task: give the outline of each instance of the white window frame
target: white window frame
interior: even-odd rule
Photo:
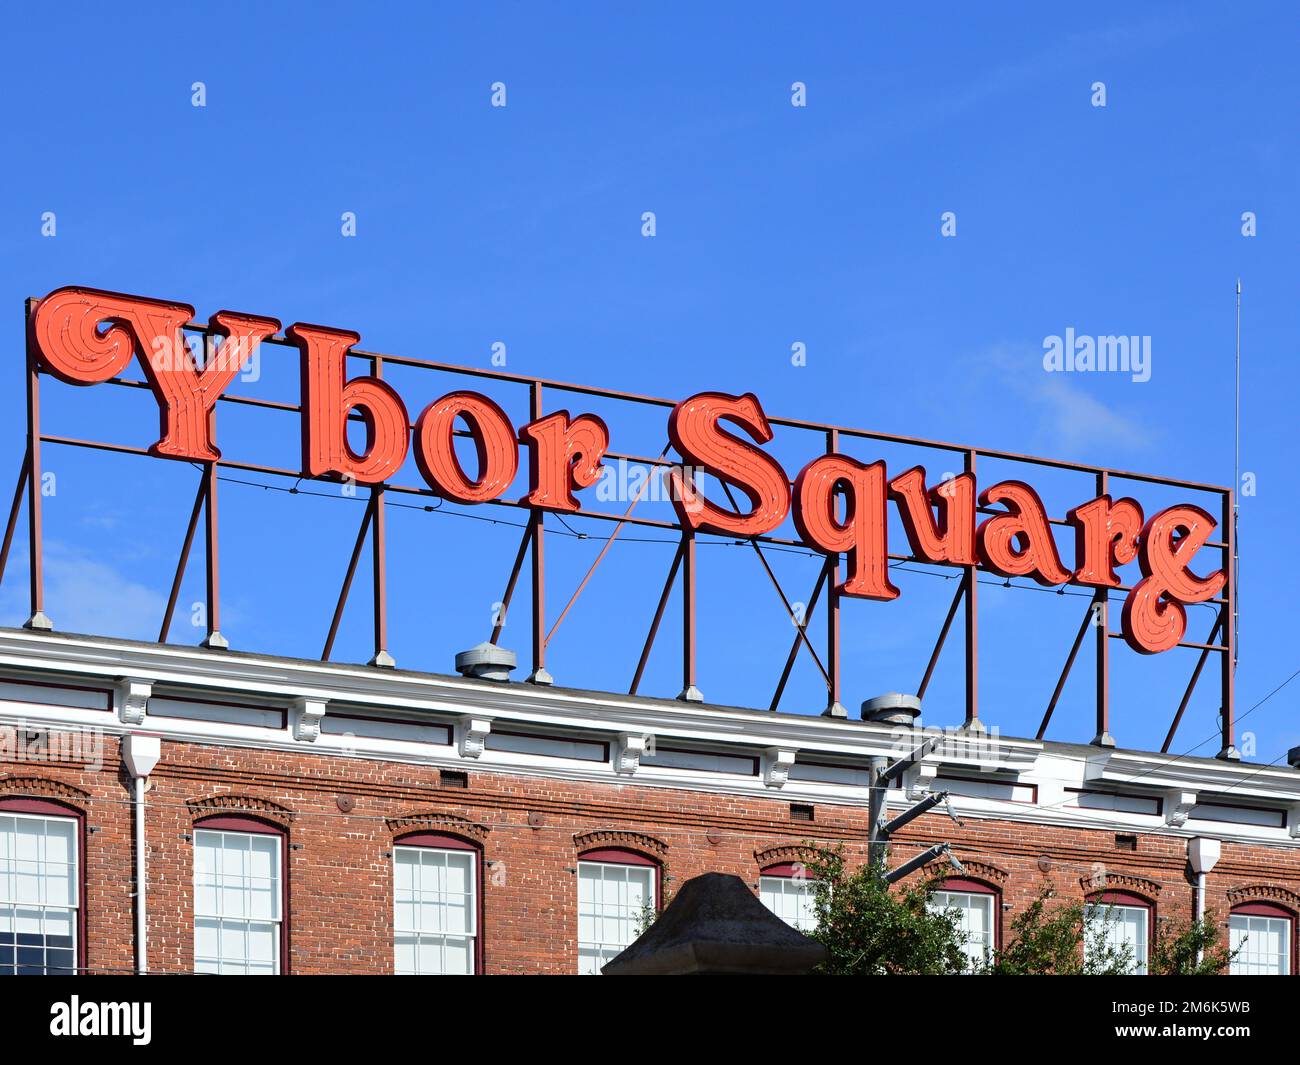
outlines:
[[[1230,963],[1229,975],[1290,975],[1292,968],[1293,937],[1295,920],[1291,917],[1278,914],[1229,913],[1229,948],[1235,951],[1245,939],[1244,947]],[[1263,930],[1250,927],[1257,922],[1273,922],[1282,926],[1282,948],[1280,954],[1270,956],[1275,961],[1266,971],[1257,951],[1251,951],[1251,934]]]
[[[999,896],[992,892],[975,891],[959,888],[940,888],[933,892],[928,902],[932,912],[958,911],[963,915],[957,929],[963,933],[963,948],[973,971],[991,962],[997,946],[997,922],[999,914]],[[976,902],[986,911],[986,930],[982,935],[983,941],[976,952],[971,951],[972,941],[981,935],[965,927],[965,914],[970,912]]]
[[[584,869],[597,869],[601,871],[600,883],[603,887],[606,882],[606,873],[611,870],[620,870],[625,880],[630,873],[648,876],[647,894],[651,908],[657,912],[659,905],[659,868],[655,865],[630,862],[620,862],[603,859],[587,860],[579,859],[575,886],[578,894],[578,930],[577,941],[579,974],[583,973],[583,951],[595,951],[597,955],[597,974],[600,966],[608,962],[634,941],[635,935],[622,945],[600,941],[584,941],[581,937],[581,923],[584,915],[581,888]],[[639,914],[630,912],[630,907],[624,907],[629,910],[627,916],[617,915],[619,919],[634,922]],[[589,915],[600,919],[604,917],[605,902],[601,900],[601,912]]]
[[[234,828],[205,828],[200,825],[194,828],[194,924],[195,972],[209,970],[199,970],[199,928],[201,922],[214,922],[218,941],[217,974],[232,975],[248,966],[247,940],[254,925],[270,925],[272,950],[271,973],[265,975],[280,975],[283,971],[282,944],[285,918],[283,905],[285,866],[284,855],[286,839],[277,832],[257,832]],[[200,912],[197,853],[201,836],[218,836],[223,837],[217,853],[225,854],[227,837],[237,837],[249,844],[245,850],[251,854],[253,840],[269,840],[273,842],[274,869],[270,879],[275,888],[269,893],[273,904],[273,916],[269,918]],[[229,963],[238,967],[234,970],[226,970],[226,961],[220,952],[220,940],[228,927],[233,929],[243,926],[246,947],[244,961]],[[214,870],[215,888],[218,895],[229,888],[223,883],[221,870]],[[246,874],[241,879],[250,880],[250,876]]]
[[[399,936],[414,936],[417,951],[423,939],[444,942],[451,939],[467,941],[470,964],[468,973],[449,975],[472,975],[478,973],[479,899],[479,852],[469,849],[398,843],[393,848],[394,901],[393,920],[394,958],[394,972],[404,975],[445,975],[445,964],[442,973],[423,973],[418,969],[411,971],[397,969],[397,940]],[[444,861],[448,858],[466,859],[468,865],[468,932],[454,933],[431,931],[425,929],[400,927],[398,916],[400,903],[398,898],[396,874],[399,856],[403,852],[419,855],[420,860],[414,864],[416,869],[424,869],[426,856],[440,856]],[[446,952],[440,950],[440,958]]]
[[[39,822],[43,826],[56,822],[71,829],[69,847],[70,861],[66,863],[70,871],[69,882],[71,901],[68,905],[52,905],[48,903],[45,869],[50,863],[42,856],[37,859],[41,901],[33,903],[19,901],[12,882],[18,871],[11,866],[15,859],[12,853],[0,860],[11,867],[8,873],[0,872],[0,910],[8,909],[13,912],[12,920],[16,924],[18,910],[39,911],[43,938],[49,934],[45,931],[48,911],[57,911],[68,915],[71,927],[72,953],[72,968],[68,972],[75,974],[80,971],[81,891],[81,821],[74,816],[23,812],[0,808],[0,820],[13,818],[16,826],[18,821]],[[41,948],[43,957],[42,974],[49,975],[48,947],[43,944]],[[20,949],[15,935],[14,950],[14,972],[18,970],[18,953]],[[65,973],[64,967],[58,966],[55,972]],[[46,840],[47,832],[42,830],[41,841]]]
[[[806,934],[816,930],[817,916],[815,899],[818,882],[809,877],[799,877],[781,873],[760,873],[759,884],[759,899],[771,912],[793,928]],[[795,913],[792,917],[783,912],[779,906],[771,904],[767,896],[769,892],[779,895],[782,900],[794,899]]]
[[[1153,914],[1149,907],[1130,903],[1087,902],[1085,906],[1084,939],[1085,962],[1090,942],[1095,936],[1096,922],[1100,921],[1113,926],[1117,925],[1116,917],[1125,917],[1133,913],[1141,914],[1141,933],[1131,957],[1134,968],[1129,975],[1146,975],[1149,970],[1149,949],[1151,930],[1150,924]],[[1106,941],[1112,948],[1121,945],[1111,933],[1107,932]]]

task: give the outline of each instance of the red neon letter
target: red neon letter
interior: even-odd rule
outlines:
[[[975,564],[975,477],[969,473],[959,474],[926,492],[924,467],[916,466],[895,477],[890,483],[890,495],[898,505],[899,514],[913,553],[919,558],[934,563],[969,566]],[[937,521],[933,508],[938,506]]]
[[[1143,524],[1143,513],[1139,503],[1128,497],[1113,502],[1109,495],[1102,495],[1069,511],[1066,520],[1075,526],[1075,572],[1072,578],[1074,583],[1100,588],[1117,587],[1121,584],[1114,567],[1131,562],[1138,552],[1138,540]]]
[[[31,329],[40,361],[54,376],[67,383],[85,385],[106,381],[120,374],[130,362],[143,335],[151,339],[160,334],[170,337],[193,316],[193,308],[185,304],[169,303],[91,289],[69,287],[53,291],[38,303],[31,320]],[[107,322],[108,328],[101,333],[98,326]]]
[[[1042,585],[1049,586],[1065,583],[1071,576],[1061,562],[1042,501],[1032,487],[1020,481],[1005,481],[984,490],[979,499],[981,506],[999,502],[1007,505],[1008,513],[996,515],[985,520],[977,531],[978,554],[988,569],[1004,577],[1030,576]]]
[[[357,333],[297,322],[286,330],[286,335],[300,350],[303,470],[308,477],[349,477],[361,484],[379,484],[394,474],[404,462],[408,446],[408,415],[402,400],[392,388],[377,378],[365,376],[346,381],[346,352],[361,339]],[[366,425],[367,441],[364,453],[355,453],[347,440],[348,415],[357,408]]]
[[[215,314],[209,320],[210,328],[224,338],[218,347],[208,350],[203,371],[198,370],[179,326],[169,346],[163,345],[161,336],[154,342],[154,354],[143,360],[145,372],[160,402],[160,440],[149,449],[156,455],[206,461],[220,459],[220,453],[210,440],[211,416],[217,400],[263,340],[280,330],[280,323],[274,319],[223,311]]]
[[[488,397],[468,391],[457,391],[434,401],[419,416],[415,429],[417,464],[423,477],[433,490],[444,497],[460,503],[482,503],[496,498],[509,488],[516,474],[518,458],[515,431],[504,411]],[[457,416],[463,418],[473,438],[477,450],[479,469],[478,480],[472,480],[466,476],[455,453],[454,433]]]
[[[1129,593],[1122,610],[1122,629],[1126,642],[1138,653],[1153,654],[1168,650],[1180,642],[1186,630],[1186,613],[1183,605],[1205,601],[1215,596],[1224,585],[1226,577],[1222,569],[1204,578],[1198,577],[1188,569],[1192,559],[1216,527],[1214,519],[1202,509],[1191,504],[1169,508],[1153,516],[1142,530],[1138,560],[1144,576]]]
[[[554,510],[577,511],[580,507],[574,495],[574,488],[586,488],[595,482],[602,467],[601,459],[609,445],[609,431],[603,420],[588,413],[571,420],[568,411],[560,411],[523,426],[519,432],[519,441],[528,447],[530,458],[530,491],[524,500],[531,506]]]
[[[58,289],[40,302],[32,319],[33,335],[42,364],[60,379],[73,384],[90,384],[109,380],[123,370],[136,353],[159,405],[160,425],[159,440],[149,448],[154,455],[200,461],[215,461],[221,456],[211,439],[211,414],[218,398],[262,341],[280,328],[278,320],[223,311],[212,316],[209,327],[225,339],[215,350],[210,349],[203,370],[198,370],[182,330],[195,314],[191,306],[82,288]]]
[[[895,600],[900,592],[888,579],[885,466],[882,461],[866,465],[846,456],[831,454],[814,459],[797,476],[794,495],[794,521],[802,539],[810,545],[832,554],[847,553],[848,577],[837,590],[848,595],[881,600]],[[841,490],[845,497],[845,520],[841,523],[836,516],[836,490]]]
[[[782,466],[759,448],[719,427],[722,419],[735,423],[761,444],[773,439],[772,429],[756,397],[751,392],[739,397],[715,392],[705,392],[681,401],[671,413],[668,428],[670,439],[685,464],[700,467],[726,484],[734,485],[748,498],[751,510],[739,514],[704,500],[677,469],[669,472],[672,502],[684,527],[727,535],[756,536],[769,532],[783,522],[790,507],[790,491]]]

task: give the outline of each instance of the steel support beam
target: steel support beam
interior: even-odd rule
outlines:
[[[1236,576],[1236,556],[1235,487],[1223,495],[1222,522],[1227,532],[1227,538],[1223,553],[1227,590],[1227,617],[1221,627],[1222,649],[1220,666],[1221,676],[1221,701],[1220,718],[1222,734],[1222,747],[1217,757],[1226,760],[1240,760],[1240,755],[1235,746],[1235,691],[1237,583]]]
[[[526,524],[510,574],[505,591],[495,618],[489,643],[496,645],[507,622],[507,617],[525,557],[535,531],[535,527],[531,520]]]
[[[962,727],[974,731],[983,731],[984,727],[979,720],[978,707],[978,572],[975,566],[967,567],[964,579],[965,589],[965,720]],[[976,450],[968,450],[965,455],[964,464],[965,473],[975,474],[977,454]]]
[[[827,668],[830,680],[828,704],[822,715],[835,718],[847,718],[847,712],[841,701],[841,670],[842,658],[840,614],[840,556],[827,556],[825,573],[829,583],[827,601]],[[829,455],[839,451],[840,434],[837,429],[832,428],[826,432],[826,450]]]
[[[393,668],[396,664],[388,649],[387,626],[386,522],[386,516],[384,500],[385,487],[382,483],[371,487],[371,508],[372,601],[373,623],[373,654],[369,664],[380,668]],[[375,378],[383,379],[383,359],[375,356],[372,360],[372,373]]]
[[[684,529],[680,549],[682,564],[682,657],[683,687],[677,698],[689,702],[703,702],[703,696],[696,685],[696,539],[693,531]]]
[[[964,577],[959,583],[951,602],[923,676],[916,693],[918,697],[924,699],[927,690],[956,614],[958,608],[966,592],[966,583]]]
[[[1186,688],[1172,721],[1160,753],[1168,753],[1182,718],[1208,658],[1210,651],[1209,645],[1214,643],[1224,621],[1224,610],[1220,610],[1206,640],[1207,647],[1202,648]]]
[[[777,709],[802,644],[799,630],[794,637],[781,675],[769,705],[769,711],[775,712]],[[800,629],[808,624],[814,611],[823,586],[826,582],[831,565],[829,559],[821,571],[810,596],[806,607],[802,626],[795,620],[796,629]]]
[[[653,619],[639,659],[629,691],[632,696],[636,694],[643,676],[678,570],[683,558],[683,548],[680,543],[676,550],[663,587]]]
[[[1098,589],[1094,594],[1092,606],[1094,626],[1095,714],[1096,718],[1093,745],[1105,747],[1115,747],[1115,741],[1110,730],[1110,692],[1109,589]],[[1109,494],[1109,479],[1107,471],[1100,471],[1096,477],[1095,486],[1098,497]]]
[[[218,468],[214,461],[204,465],[204,477],[206,482],[205,505],[206,594],[207,630],[202,646],[212,649],[224,650],[228,648],[228,642],[220,630],[219,533],[217,499]]]
[[[623,515],[623,519],[618,522],[569,599],[545,637],[545,644],[549,644],[569,611],[573,606],[631,516],[633,511],[642,498],[650,483],[650,475],[647,475]],[[669,445],[665,446],[659,457],[661,459],[666,455]]]
[[[554,680],[545,668],[546,639],[545,612],[544,511],[534,509],[531,518],[534,528],[532,540],[531,567],[532,589],[532,672],[528,678],[529,682],[540,685],[550,685]],[[542,386],[539,382],[534,382],[530,388],[531,419],[535,421],[542,417],[544,408]]]
[[[1088,629],[1093,622],[1094,612],[1094,604],[1090,603],[1083,616],[1065,663],[1041,722],[1035,738],[1042,741]]]
[[[159,633],[158,642],[163,644],[167,641],[179,594],[190,555],[199,520],[205,504],[208,487],[208,479],[204,475],[200,480],[179,555],[169,596]]]
[[[373,515],[374,497],[367,503],[342,584],[331,623],[321,655],[321,661],[329,661],[340,624],[351,586]]]
[[[29,472],[29,456],[25,454],[20,469],[4,535],[3,543],[0,547],[0,581],[2,581],[5,572],[21,506]]]
[[[775,575],[766,557],[755,540],[750,537],[749,542],[768,577],[780,598],[789,618],[796,626],[796,639],[802,640],[819,669],[830,693],[833,687],[829,673],[821,658],[807,636],[804,626],[800,623],[791,603]],[[723,489],[734,510],[741,513],[729,485],[724,482]]]
[[[53,624],[44,611],[41,438],[39,373],[30,327],[30,320],[36,301],[29,299],[25,305],[25,335],[27,339],[26,363],[27,391],[26,397],[28,425],[27,457],[28,475],[29,591],[30,613],[23,627],[40,631],[52,630]]]

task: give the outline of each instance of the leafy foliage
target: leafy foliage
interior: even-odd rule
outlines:
[[[1087,924],[1085,904],[1076,902],[1047,906],[1055,894],[1047,887],[1026,909],[1013,919],[1009,943],[997,953],[987,971],[994,975],[1125,975],[1134,972],[1136,965],[1129,947],[1112,947],[1106,941],[1104,921]]]
[[[1212,914],[1207,913],[1202,921],[1180,927],[1158,922],[1152,956],[1151,973],[1159,975],[1221,975],[1227,973],[1231,963],[1245,946],[1232,950],[1219,942],[1221,933],[1220,927],[1213,919]]]
[[[805,876],[814,881],[818,928],[810,935],[828,948],[828,959],[817,971],[830,975],[936,975],[962,972],[968,964],[955,912],[934,912],[928,905],[932,891],[930,884],[896,893],[885,881],[883,864],[875,861],[852,873],[847,871],[842,849],[818,852],[805,866]]]
[[[1108,943],[1109,906],[1092,907],[1082,902],[1057,902],[1050,886],[1012,920],[1006,944],[986,966],[971,970],[955,911],[938,911],[931,906],[934,882],[896,892],[885,882],[883,865],[874,862],[855,872],[847,871],[843,851],[810,851],[815,855],[805,866],[805,875],[814,882],[818,925],[812,936],[827,947],[828,959],[818,971],[830,975],[952,974],[972,971],[992,975],[1132,975],[1139,970],[1130,946]],[[1221,929],[1210,914],[1199,922],[1158,921],[1148,967],[1153,975],[1210,975],[1225,973],[1236,954],[1220,943]]]
[[[1010,943],[996,956],[988,971],[996,975],[1131,975],[1138,969],[1129,947],[1112,947],[1106,941],[1107,907],[1101,907],[1096,920],[1087,922],[1088,907],[1083,903],[1064,904],[1047,909],[1053,894],[1050,888],[1043,891],[1030,906],[1013,920]],[[1157,923],[1148,970],[1152,975],[1213,975],[1226,973],[1236,953],[1219,944],[1220,929],[1209,913],[1201,920],[1183,924],[1171,921]]]

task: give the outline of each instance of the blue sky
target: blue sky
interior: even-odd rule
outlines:
[[[8,16],[0,104],[0,305],[10,308],[0,476],[16,475],[23,448],[21,300],[70,283],[187,301],[204,317],[222,308],[356,329],[365,348],[484,367],[502,342],[510,371],[676,398],[704,389],[756,392],[770,413],[1225,484],[1232,480],[1233,283],[1244,283],[1242,468],[1256,475],[1257,493],[1242,500],[1240,714],[1300,668],[1289,621],[1296,598],[1293,405],[1297,387],[1297,23],[1285,5],[1086,6],[1073,15],[1027,6],[933,6],[906,14],[857,6],[520,5],[226,5],[203,12],[162,6],[150,12],[68,4],[56,25],[32,11]],[[154,637],[197,476],[186,464],[49,449],[44,460],[58,487],[46,505],[48,611],[61,629]],[[316,656],[361,511],[355,500],[293,496],[231,482],[221,486],[223,630],[235,648]],[[455,652],[486,638],[519,535],[514,527],[404,510],[391,517],[392,651],[400,666],[449,672]],[[701,548],[700,685],[709,700],[766,707],[794,630],[750,550]],[[551,644],[550,667],[560,684],[626,688],[673,548],[624,534]],[[990,587],[983,598],[982,716],[1009,734],[1033,734],[1083,609],[1080,599]],[[901,601],[845,608],[845,703],[916,685],[953,586],[943,573],[900,576]],[[1114,730],[1123,746],[1159,746],[1195,657],[1185,649],[1143,660],[1115,645]],[[45,391],[47,431],[148,445],[157,426],[150,398],[107,387],[79,390],[50,385]],[[1150,336],[1152,376],[1044,373],[1043,340],[1066,332]],[[217,441],[230,457],[292,465],[298,425],[291,416],[223,412]],[[1244,719],[1256,759],[1272,760],[1299,741],[1300,680]],[[599,541],[551,537],[551,621],[598,551]],[[1090,739],[1090,659],[1086,648],[1048,735]],[[925,703],[928,724],[961,720],[958,631]],[[619,450],[658,453],[664,421],[586,405],[609,416]],[[669,613],[643,692],[676,694],[676,610]],[[1214,736],[1217,692],[1206,682],[1192,703],[1174,750]],[[803,656],[781,708],[816,713],[825,701],[815,667]],[[294,401],[294,365],[274,348],[250,393]],[[336,657],[368,658],[368,604],[358,595],[349,606]],[[26,615],[22,541],[0,591],[0,621],[17,625]],[[1091,496],[1085,480],[1031,476],[1057,513]],[[793,599],[807,599],[817,563],[785,554],[772,563]],[[413,412],[459,381],[394,374]],[[200,551],[182,593],[182,607],[202,599]],[[516,616],[501,641],[527,658],[527,634]],[[802,444],[780,435],[773,448],[796,470]],[[1213,617],[1193,608],[1190,639],[1203,639]],[[202,637],[183,612],[172,638]],[[505,83],[507,107],[491,107],[492,83]],[[795,81],[807,84],[807,107],[790,105]],[[956,214],[956,236],[941,236],[942,213]],[[357,236],[340,235],[346,211],[356,213]],[[498,394],[519,422],[522,396]],[[794,343],[806,345],[807,366],[790,365]],[[206,85],[206,107],[191,106],[194,82]],[[921,458],[879,449],[891,466]],[[1256,215],[1257,236],[1241,235],[1246,211]]]

